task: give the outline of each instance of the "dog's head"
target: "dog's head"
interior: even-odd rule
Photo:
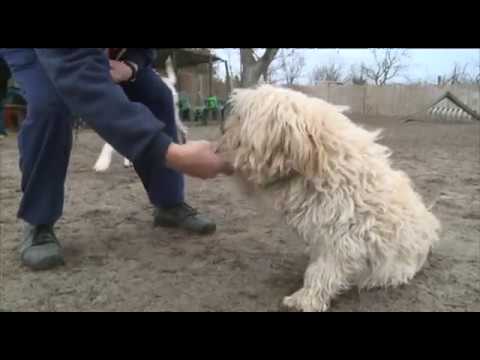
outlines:
[[[219,150],[227,159],[231,161],[238,173],[257,185],[265,185],[297,175],[308,177],[318,175],[327,160],[325,153],[329,151],[335,151],[333,141],[324,141],[325,135],[328,130],[324,125],[329,117],[341,115],[342,109],[338,108],[319,99],[309,97],[299,92],[267,85],[263,85],[253,89],[238,89],[233,92],[230,101],[230,109],[225,128],[225,132],[220,143]]]

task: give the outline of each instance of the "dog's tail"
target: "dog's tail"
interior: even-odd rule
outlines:
[[[173,85],[176,85],[177,81],[176,75],[174,69],[172,60],[170,56],[169,56],[166,61],[165,66],[167,76]]]

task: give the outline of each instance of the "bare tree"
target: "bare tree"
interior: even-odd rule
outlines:
[[[265,71],[263,75],[263,80],[267,83],[272,84],[276,84],[280,82],[281,80],[281,64],[279,61],[279,57],[278,55],[275,59]]]
[[[239,76],[238,60],[238,50],[232,49],[223,49],[223,50],[226,55],[227,60],[230,74],[232,77]],[[236,65],[235,68],[233,67],[234,61]]]
[[[373,81],[376,85],[383,86],[390,80],[401,74],[407,67],[405,63],[409,56],[407,50],[403,49],[392,49],[388,48],[381,51],[377,49],[372,49],[372,53],[374,58],[374,64],[370,66],[363,65],[362,67],[365,77]]]
[[[475,75],[469,73],[468,69],[470,65],[466,64],[455,63],[452,70],[448,74],[438,77],[437,84],[440,86],[447,86],[465,84],[469,84],[476,83],[477,80]]]
[[[476,73],[476,75],[474,75],[474,80],[475,84],[479,85],[480,87],[480,58],[476,66],[475,67],[474,73]]]
[[[316,66],[312,71],[310,77],[310,83],[313,85],[317,85],[324,81],[340,81],[342,77],[343,68],[341,65],[333,63],[326,65]]]
[[[272,67],[272,70],[280,72],[282,78],[285,84],[289,86],[294,85],[298,80],[302,76],[305,65],[305,59],[303,55],[294,49],[282,49],[279,54],[278,59],[278,63],[276,67]]]
[[[364,85],[368,82],[364,76],[363,71],[363,64],[359,65],[361,66],[355,65],[351,65],[350,70],[348,74],[345,79],[345,82],[350,82],[355,85]]]
[[[242,87],[248,87],[256,84],[262,75],[264,75],[280,49],[267,48],[264,53],[261,57],[256,54],[255,49],[251,48],[240,48],[241,74],[241,83]]]

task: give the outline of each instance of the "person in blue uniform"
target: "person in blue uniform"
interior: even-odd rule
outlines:
[[[205,218],[184,201],[184,174],[205,179],[232,172],[231,166],[216,154],[211,143],[204,141],[196,141],[181,145],[177,144],[177,135],[172,105],[172,94],[153,69],[154,49],[145,48],[110,49],[109,55],[102,48],[0,48],[0,57],[7,63],[27,102],[27,116],[23,122],[18,138],[20,160],[22,197],[17,216],[26,222],[20,254],[23,264],[34,270],[50,269],[65,263],[61,245],[54,233],[54,225],[62,215],[64,200],[64,186],[72,143],[73,113],[79,116],[122,155],[132,161],[137,172],[155,209],[154,225],[183,228],[198,234],[210,234],[216,230],[215,223]]]

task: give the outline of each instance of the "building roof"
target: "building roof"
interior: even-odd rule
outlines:
[[[208,54],[201,51],[182,48],[157,48],[158,54],[157,63],[161,64],[165,63],[166,59],[170,56],[174,57],[175,66],[179,68],[195,66],[203,64],[207,64],[211,62],[224,61],[224,60],[212,54]]]

